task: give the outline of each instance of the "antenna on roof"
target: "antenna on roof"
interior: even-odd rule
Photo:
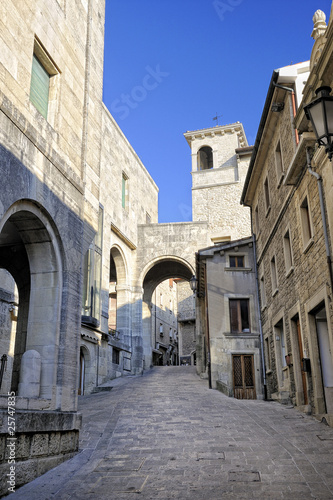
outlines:
[[[224,115],[219,115],[218,117],[217,112],[215,117],[213,117],[213,120],[216,120],[216,124],[218,125],[218,118],[222,117]]]

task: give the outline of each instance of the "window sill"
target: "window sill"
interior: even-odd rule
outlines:
[[[303,250],[304,255],[306,252],[307,254],[307,252],[313,244],[314,243],[314,239],[313,236],[307,243],[304,247]]]
[[[294,266],[291,266],[287,272],[286,271],[285,277],[287,278],[292,274],[294,270]]]
[[[267,208],[265,216],[267,218],[271,210],[271,205]]]
[[[279,290],[277,287],[273,292],[272,295],[272,297],[275,297],[277,294]]]

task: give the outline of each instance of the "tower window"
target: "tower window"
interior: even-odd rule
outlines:
[[[205,146],[200,149],[197,154],[198,156],[198,170],[203,170],[212,169],[213,167],[213,152],[211,147]]]

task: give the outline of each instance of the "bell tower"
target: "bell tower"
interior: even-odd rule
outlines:
[[[248,145],[243,125],[239,122],[228,125],[224,125],[193,131],[188,131],[184,135],[191,149],[192,165],[192,222],[208,221],[209,235],[212,244],[246,237],[251,234],[250,213],[249,209],[240,205],[241,195],[253,147]]]

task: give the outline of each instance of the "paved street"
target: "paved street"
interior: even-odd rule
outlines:
[[[83,415],[83,428],[81,434],[80,453],[72,459],[25,486],[12,495],[14,499],[93,499],[130,500],[140,495],[140,499],[189,499],[193,500],[250,499],[333,499],[333,429],[294,409],[272,402],[235,400],[207,388],[207,382],[198,378],[193,367],[156,367],[143,376],[116,380],[111,391],[80,397],[80,408]]]

